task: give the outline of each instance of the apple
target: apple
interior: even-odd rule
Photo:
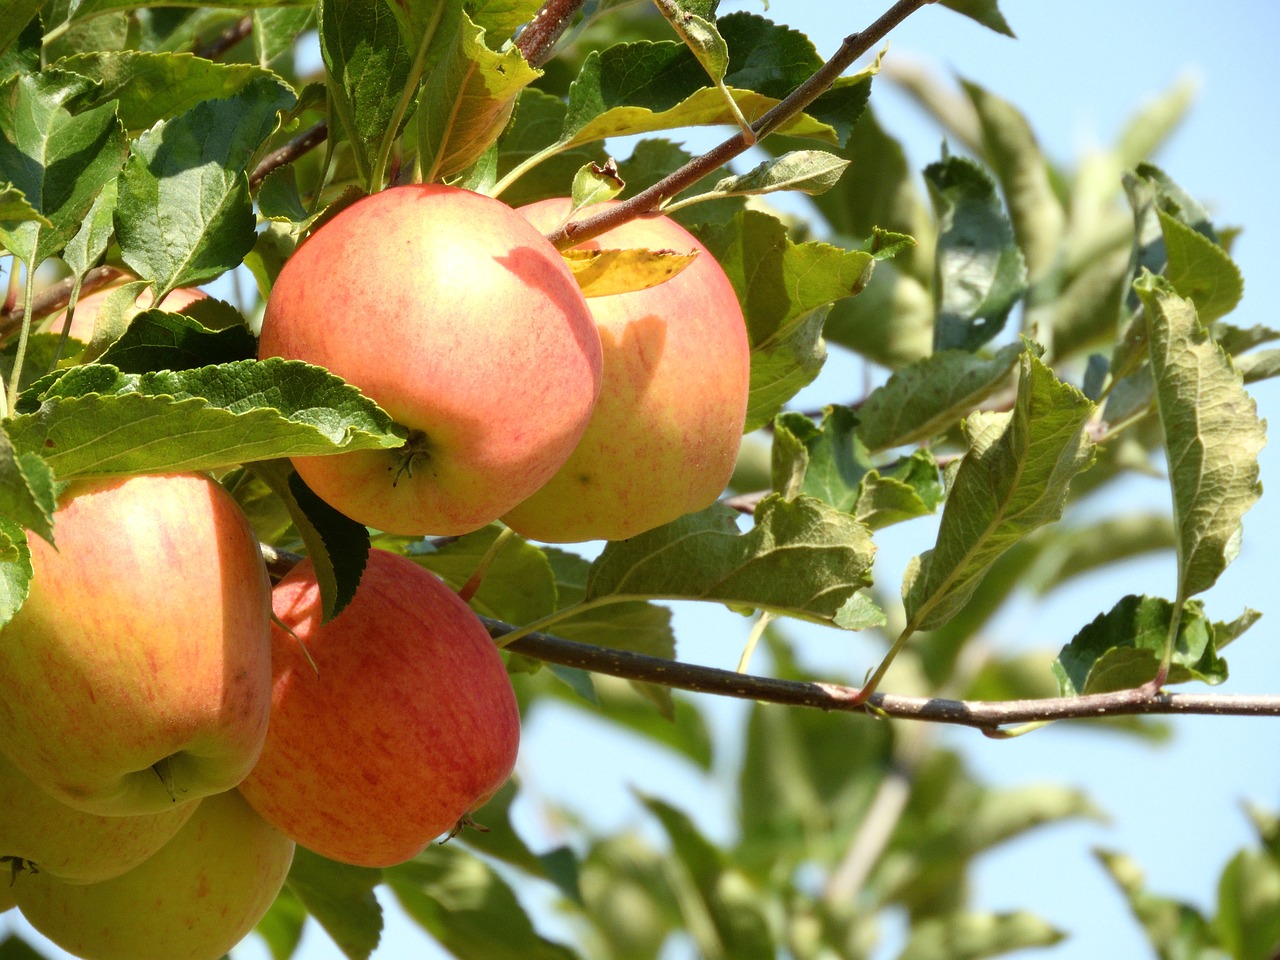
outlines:
[[[35,536],[29,537],[33,577],[25,604],[0,632],[0,752],[53,797],[86,812],[110,815],[150,814],[235,786],[253,767],[265,736],[270,706],[270,587],[254,533],[233,498],[211,478],[194,474],[75,482],[64,491],[53,519],[57,549]]]
[[[746,414],[750,371],[749,343],[743,315],[732,285],[715,259],[693,236],[672,220],[659,214],[630,221],[582,245],[586,249],[633,248],[697,250],[696,260],[676,276],[649,289],[591,298],[587,302],[599,330],[604,356],[603,386],[590,423],[570,458],[544,486],[502,517],[503,521],[524,537],[551,542],[624,539],[711,505],[724,490],[735,466]],[[568,199],[550,199],[519,210],[540,230],[552,230],[570,214]]]
[[[420,853],[434,838],[452,831],[508,779],[515,761],[519,738],[519,713],[503,660],[475,613],[437,577],[404,556],[374,549],[352,602],[328,624],[322,624],[319,591],[312,563],[304,560],[275,587],[273,601],[278,624],[272,626],[274,691],[271,721],[262,757],[239,789],[266,820],[302,845],[330,859],[376,868],[400,863]]]
[[[235,790],[201,800],[185,826],[153,857],[121,876],[92,885],[66,884],[44,873],[20,873],[15,879],[12,891],[22,914],[36,930],[67,951],[92,960],[217,960],[246,936],[266,913],[284,884],[296,845],[264,822]]]
[[[390,188],[351,205],[315,232],[287,261],[270,294],[262,324],[259,357],[287,357],[322,366],[358,387],[410,431],[404,448],[294,459],[298,474],[322,499],[358,522],[397,534],[463,534],[488,524],[546,482],[570,454],[586,426],[601,383],[600,341],[581,293],[558,252],[524,218],[499,201],[453,187],[421,184]]]
[[[92,338],[98,314],[107,298],[113,292],[111,288],[96,291],[78,300],[71,324],[70,336],[86,343]],[[205,292],[196,288],[179,288],[172,291],[163,301],[162,309],[172,312],[181,312],[183,308],[208,296]],[[134,302],[139,310],[149,309],[154,303],[154,290],[148,287]],[[66,322],[66,310],[54,315],[48,330],[52,333],[60,333]]]
[[[7,887],[13,869],[32,870],[69,883],[91,883],[110,879],[132,869],[153,855],[172,838],[196,809],[196,803],[182,804],[155,814],[138,816],[104,817],[76,810],[51,797],[0,754],[0,876],[0,887]]]
[[[4,913],[16,906],[16,901],[13,895],[10,880],[10,875],[6,874],[4,870],[0,868],[0,915]]]

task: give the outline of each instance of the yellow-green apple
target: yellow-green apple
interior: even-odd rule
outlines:
[[[13,870],[32,870],[69,883],[92,883],[116,877],[145,861],[173,837],[196,809],[196,803],[181,804],[155,814],[107,817],[81,812],[49,796],[0,754],[0,886],[7,886]]]
[[[410,431],[403,448],[294,459],[297,472],[320,497],[358,522],[400,534],[463,534],[491,522],[547,481],[571,453],[588,421],[601,383],[600,341],[578,286],[557,251],[521,216],[495,199],[443,185],[408,185],[382,191],[347,208],[320,228],[288,259],[271,292],[262,323],[260,356],[296,359],[323,366],[359,388]]]
[[[731,283],[710,253],[685,229],[665,216],[647,216],[628,222],[582,245],[585,249],[640,248],[697,251],[697,258],[675,277],[648,289],[590,298],[588,304],[599,330],[605,362],[602,389],[589,426],[569,459],[546,484],[503,517],[504,522],[527,538],[556,542],[627,538],[710,505],[723,491],[733,470],[744,424],[749,386],[749,346],[743,314]],[[568,199],[552,199],[520,209],[539,230],[552,230],[569,215]]]
[[[14,879],[13,892],[20,911],[32,926],[66,951],[94,960],[217,960],[244,938],[264,915],[283,886],[296,845],[263,821],[235,790],[202,799],[184,827],[153,857],[121,876],[92,885],[66,884],[44,873],[21,873]]]
[[[519,712],[501,656],[475,613],[437,577],[404,556],[374,549],[352,602],[328,624],[321,625],[321,605],[315,573],[309,561],[303,561],[276,586],[272,600],[279,625],[273,625],[273,706],[268,737],[261,758],[239,789],[265,819],[303,846],[332,859],[365,866],[390,866],[417,855],[435,838],[454,829],[508,779],[515,761],[519,737]]]
[[[16,902],[13,896],[10,880],[11,875],[7,874],[0,868],[0,914],[4,913],[15,906]]]
[[[112,290],[111,288],[96,291],[78,300],[72,319],[70,336],[86,343],[92,338],[99,312]],[[179,288],[172,291],[161,304],[162,309],[172,312],[180,312],[185,307],[208,296],[205,292],[196,288]],[[154,290],[148,288],[135,299],[135,305],[140,311],[150,308],[154,301]],[[54,316],[48,328],[49,332],[60,333],[66,323],[66,310]]]
[[[53,518],[57,549],[35,536],[29,537],[33,572],[28,598],[0,633],[0,751],[42,788],[60,800],[83,811],[113,816],[152,813],[234,787],[249,771],[262,747],[270,706],[270,587],[254,533],[233,498],[209,476],[190,474],[76,482],[65,489]]]

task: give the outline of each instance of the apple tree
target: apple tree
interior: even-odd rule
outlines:
[[[8,286],[1,311],[0,624],[18,617],[33,587],[32,556],[58,540],[59,496],[75,481],[198,472],[216,479],[252,525],[273,583],[306,565],[325,624],[379,605],[353,603],[371,556],[424,567],[468,603],[501,653],[523,717],[566,706],[705,771],[735,751],[739,804],[729,843],[709,837],[687,809],[641,791],[646,831],[605,833],[528,794],[518,773],[439,842],[397,863],[338,862],[299,844],[288,867],[277,845],[261,874],[238,873],[214,853],[211,881],[261,894],[257,933],[276,960],[295,956],[309,917],[352,959],[375,955],[390,902],[445,954],[472,959],[865,958],[878,949],[888,917],[907,916],[901,960],[984,957],[1055,944],[1066,934],[1030,911],[981,912],[968,885],[976,858],[1044,824],[1101,814],[1078,788],[992,789],[931,734],[945,724],[1010,738],[1054,721],[1095,724],[1114,737],[1152,737],[1161,714],[1280,715],[1280,698],[1202,692],[1226,678],[1224,651],[1258,621],[1256,610],[1211,610],[1204,597],[1238,553],[1244,516],[1257,500],[1265,425],[1247,388],[1280,372],[1273,329],[1232,323],[1244,282],[1230,252],[1236,233],[1151,159],[1188,105],[1177,90],[1141,114],[1103,162],[1075,171],[1050,162],[1015,103],[972,82],[951,98],[929,76],[898,75],[946,137],[920,182],[874,110],[891,31],[909,16],[962,16],[1012,35],[995,0],[902,0],[858,24],[829,59],[769,12],[717,11],[716,0],[317,0],[246,0],[219,8],[111,0],[5,0],[0,21],[0,244]],[[1223,867],[1216,914],[1149,892],[1136,864],[1118,852],[1098,854],[1160,957],[1274,958],[1280,946],[1280,814],[1255,809],[1256,843]],[[1176,558],[1168,590],[1081,612],[1072,640],[1049,658],[990,651],[980,636],[1024,586],[1048,596],[1081,575],[1160,550]],[[449,493],[481,513],[412,520],[419,488],[447,468],[437,442],[446,431],[490,464],[535,434],[558,433],[554,464],[539,449],[497,480],[465,482]],[[664,344],[683,364],[665,386],[627,384],[583,337],[605,336],[604,302],[645,292],[674,312],[655,340],[630,326],[614,348],[654,375]],[[681,658],[672,602],[699,603],[751,624],[737,671]],[[799,620],[874,638],[882,657],[853,679],[814,671],[788,625]],[[610,484],[589,525],[586,489],[550,480],[612,397],[609,455],[567,463]],[[891,573],[875,563],[881,530],[932,523],[932,545]],[[834,354],[859,359],[865,382],[811,406],[796,400]],[[713,456],[708,399],[731,380],[730,446]],[[349,225],[410,195],[454,198],[431,213]],[[537,248],[539,280],[509,291],[492,265]],[[653,396],[662,422],[693,425],[655,461],[644,404]],[[543,844],[521,827],[520,806],[540,803],[566,841]],[[33,872],[6,832],[20,807],[0,784],[0,858]],[[299,748],[343,760],[356,752],[339,721]],[[1173,507],[1124,500],[1126,479],[1159,474]],[[717,696],[749,702],[729,739],[700,705]],[[182,834],[126,874],[169,872],[191,836]],[[297,352],[270,326],[285,318],[335,357]],[[111,914],[114,901],[89,882],[74,892],[89,917]],[[521,368],[514,364],[564,317],[573,333]],[[392,248],[432,248],[425,275],[399,266]],[[714,147],[695,154],[674,140],[692,127],[715,130]],[[208,957],[214,932],[159,955]],[[424,427],[413,405],[429,394],[448,414]],[[396,820],[369,781],[368,821]],[[725,293],[689,308],[681,282]],[[42,955],[11,933],[0,958]],[[681,500],[676,486],[709,476],[712,489]],[[330,702],[376,700],[379,682]],[[0,741],[0,778],[20,751]],[[726,330],[686,334],[710,314]],[[364,366],[340,367],[356,345]]]

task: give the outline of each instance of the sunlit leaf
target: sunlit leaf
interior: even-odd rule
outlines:
[[[560,252],[585,298],[597,297],[637,291],[656,286],[677,275],[696,259],[698,253],[695,249],[686,252],[640,248],[623,249],[573,249]]]

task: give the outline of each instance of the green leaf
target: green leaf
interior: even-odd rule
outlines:
[[[322,623],[327,623],[343,611],[355,596],[371,548],[368,529],[342,514],[317,496],[297,474],[288,459],[259,460],[251,465],[252,473],[268,486],[287,511],[312,563],[321,597]]]
[[[41,381],[20,399],[19,414],[9,422],[9,432],[17,450],[42,453],[59,479],[213,469],[254,460],[399,446],[404,434],[380,408],[331,373],[298,361],[244,361],[185,371],[125,375],[109,365],[89,365],[69,369],[52,381]]]
[[[80,109],[94,87],[91,79],[49,69],[39,74],[18,75],[0,87],[0,184],[9,182],[44,220],[0,221],[0,244],[27,264],[37,264],[60,251],[79,229],[100,189],[116,175],[125,156],[125,137],[115,116],[115,103],[108,103],[89,109]]]
[[[335,113],[347,132],[360,178],[368,188],[381,188],[368,182],[379,147],[387,136],[398,132],[388,130],[413,66],[413,55],[406,47],[393,4],[363,0],[324,0],[319,5],[319,29],[321,53],[326,69],[326,78]]]
[[[975,350],[998,334],[1026,289],[1027,266],[1015,242],[1013,230],[996,194],[994,182],[977,163],[962,157],[948,156],[924,169],[938,223],[935,299],[937,312],[934,335],[934,351],[950,349]]]
[[[383,879],[383,870],[333,862],[300,846],[296,850],[286,883],[349,960],[367,960],[379,943],[383,926],[382,910],[372,891]]]
[[[300,944],[308,914],[307,909],[293,892],[286,885],[276,897],[267,913],[255,926],[254,931],[265,943],[273,960],[292,960]]]
[[[1110,564],[1150,553],[1173,549],[1176,545],[1172,522],[1166,513],[1133,512],[1121,514],[1092,523],[1073,527],[1059,526],[1047,531],[1048,536],[1042,541],[1039,555],[1027,576],[1027,585],[1042,596],[1070,579],[1106,568]]]
[[[127,131],[135,132],[145,130],[158,122],[193,109],[202,101],[226,99],[239,94],[252,82],[282,84],[281,79],[269,71],[247,64],[222,64],[188,53],[162,53],[134,50],[77,53],[58,61],[55,68],[93,78],[101,84],[93,92],[93,104],[101,104],[114,100],[118,102],[117,115]]]
[[[542,4],[539,0],[474,0],[468,7],[471,18],[491,36],[504,40],[513,36],[519,27],[531,20]]]
[[[1194,906],[1149,893],[1145,888],[1142,871],[1130,857],[1099,849],[1095,854],[1127,899],[1132,912],[1145,931],[1160,960],[1222,960],[1222,952],[1218,949],[1218,940],[1204,915]]]
[[[4,516],[0,516],[0,629],[9,622],[26,599],[33,574],[30,558],[30,553],[24,529],[18,524]]]
[[[1163,599],[1130,595],[1121,600],[1106,614],[1100,615],[1087,625],[1061,650],[1053,667],[1064,697],[1136,688],[1156,677],[1174,614],[1174,605]],[[1217,654],[1214,628],[1204,616],[1202,606],[1196,601],[1187,601],[1181,614],[1168,681],[1174,683],[1197,680],[1216,685],[1227,678],[1227,665]]]
[[[0,960],[44,960],[44,956],[24,941],[15,935],[7,935],[0,943]]]
[[[1174,502],[1174,520],[1178,538],[1178,600],[1182,600],[1210,588],[1237,553],[1242,516],[1260,496],[1258,455],[1265,443],[1265,422],[1258,420],[1255,401],[1242,389],[1240,377],[1220,346],[1212,341],[1198,320],[1192,303],[1178,296],[1168,282],[1148,274],[1134,283],[1145,309],[1151,362]]]
[[[513,535],[495,556],[471,602],[472,607],[480,614],[514,624],[527,623],[549,614],[556,608],[557,592],[550,563],[543,550]],[[456,590],[466,583],[503,529],[500,525],[492,524],[434,549],[410,550],[408,554],[414,561],[435,573]]]
[[[618,173],[615,164],[609,163],[602,166],[592,162],[583,165],[574,176],[570,193],[571,199],[570,216],[582,208],[612,199],[622,192],[626,185]]]
[[[733,196],[759,195],[779,191],[795,191],[813,195],[825,192],[835,185],[849,165],[849,161],[828,152],[816,150],[801,150],[791,152],[774,159],[764,161],[746,173],[720,179],[710,191],[671,205],[667,209],[675,209],[688,203]]]
[[[945,432],[1008,381],[1009,375],[1026,349],[1021,343],[1006,345],[989,358],[962,350],[948,350],[937,353],[896,371],[886,383],[872,391],[859,409],[858,436],[870,451],[878,451],[929,440]]]
[[[204,101],[186,113],[151,128],[135,141],[121,177],[115,222],[123,260],[141,277],[155,282],[158,300],[179,286],[195,285],[215,278],[239,264],[255,243],[255,222],[245,169],[257,148],[276,128],[278,112],[294,103],[293,94],[277,80],[263,77],[249,81],[238,94],[227,99]]]
[[[677,899],[686,918],[688,931],[698,944],[701,956],[732,958],[736,960],[774,960],[776,952],[767,919],[761,908],[762,895],[745,876],[730,866],[723,854],[702,835],[687,815],[659,799],[641,796],[641,800],[660,822],[671,841],[674,854],[673,870],[679,870],[687,876],[687,882],[675,884]],[[700,915],[708,917],[715,931],[704,930],[701,924],[687,921]]]
[[[1242,850],[1230,860],[1219,879],[1217,900],[1219,912],[1213,924],[1222,944],[1234,960],[1273,960],[1280,945],[1280,862],[1266,851]]]
[[[997,0],[941,0],[943,6],[947,7],[970,18],[996,32],[1012,38],[1015,36],[998,7]]]
[[[1123,170],[1133,168],[1155,154],[1186,116],[1195,98],[1198,82],[1192,77],[1183,77],[1168,89],[1145,103],[1129,121],[1117,139],[1115,150],[1118,166]]]
[[[485,31],[464,14],[452,45],[436,64],[424,84],[430,95],[418,110],[418,141],[424,180],[429,182],[452,176],[470,166],[495,143],[510,119],[518,93],[541,75],[541,71],[530,66],[515,45],[494,53],[485,43]]]
[[[1062,202],[1054,191],[1049,165],[1025,116],[1011,103],[990,93],[974,83],[965,81],[962,85],[974,107],[981,127],[985,159],[992,167],[1000,183],[1019,248],[1023,255],[1030,278],[1036,279],[1056,264],[1064,231],[1066,217]]]
[[[67,244],[62,255],[62,259],[75,277],[80,278],[104,256],[114,232],[113,217],[117,199],[117,182],[113,180],[106,184],[95,199],[80,228]]]
[[[35,39],[38,48],[40,36],[40,25],[38,17],[43,4],[40,0],[5,0],[0,15],[0,53],[7,52],[12,44],[20,39],[25,32],[31,29],[33,22],[35,29]],[[35,70],[39,70],[39,62],[37,58]],[[7,79],[5,75],[0,75],[0,80]]]
[[[548,144],[556,142],[565,123],[567,105],[563,100],[534,88],[526,88],[519,95],[510,125],[499,142],[498,173],[500,179],[510,173],[518,165],[544,152]],[[559,152],[542,160],[536,168],[505,189],[501,196],[504,203],[516,207],[550,197],[566,195],[577,171],[589,162],[603,165],[606,161],[604,150],[597,141]]]
[[[257,355],[257,339],[242,325],[214,331],[185,316],[157,309],[150,309],[137,314],[123,333],[98,357],[98,362],[113,365],[124,373],[144,374],[154,370],[187,370],[208,365],[254,359]]]
[[[407,913],[451,955],[461,960],[578,960],[574,950],[540,936],[509,886],[489,865],[453,844],[431,846],[415,859],[387,870],[386,879]]]
[[[1204,235],[1159,209],[1157,214],[1163,236],[1167,262],[1164,274],[1179,295],[1192,301],[1201,324],[1209,324],[1234,310],[1243,295],[1243,279],[1237,266],[1223,248]]]
[[[1074,388],[1058,380],[1047,366],[1026,352],[1020,362],[1019,395],[1010,414],[974,414],[965,424],[971,445],[956,474],[944,510],[935,547],[914,560],[904,577],[903,594],[909,621],[917,629],[929,630],[942,625],[964,605],[998,556],[1037,527],[1060,518],[1071,479],[1092,464],[1092,444],[1082,430],[1095,406]]]
[[[630,539],[609,543],[592,567],[585,598],[588,602],[605,597],[694,599],[741,605],[839,626],[844,608],[854,602],[858,589],[870,585],[873,547],[868,529],[852,517],[806,496],[789,502],[775,495],[763,500],[756,509],[754,529],[744,534],[737,532],[735,511],[719,504]]]
[[[309,6],[293,7],[275,7],[255,10],[252,14],[252,38],[257,62],[264,68],[293,49],[299,35],[314,25],[315,10]]]
[[[16,223],[33,222],[45,227],[51,227],[52,223],[30,204],[21,190],[9,184],[2,184],[0,188],[0,222],[12,222]]]
[[[798,244],[788,238],[784,224],[767,214],[749,210],[739,214],[727,225],[706,227],[697,234],[727,274],[743,307],[751,348],[751,387],[744,433],[768,423],[786,401],[817,375],[826,356],[821,336],[824,306],[862,290],[871,275],[874,259],[870,253],[843,249],[816,240]]]
[[[132,10],[141,7],[193,7],[203,5],[197,0],[181,0],[177,3],[170,0],[114,0],[83,0],[75,6],[70,19],[73,23],[104,15],[113,11]],[[230,4],[233,8],[246,10],[264,7],[299,5],[307,5],[307,0],[235,0]]]
[[[796,412],[783,412],[775,419],[772,461],[772,485],[774,490],[790,500],[802,493],[850,514],[858,500],[862,480],[873,468],[862,445],[858,443],[854,432],[858,422],[857,416],[850,408],[836,405],[824,408],[822,422],[816,425],[807,415]]]
[[[1236,362],[1236,368],[1241,373],[1244,383],[1249,384],[1276,377],[1280,374],[1280,349],[1272,349],[1242,356]]]
[[[919,920],[913,924],[907,943],[898,956],[898,960],[978,960],[1017,950],[1054,946],[1067,936],[1042,919],[1027,912],[1019,911],[1010,913],[961,913]]]
[[[0,429],[0,515],[35,533],[50,543],[54,544],[53,515],[57,505],[57,490],[51,468],[38,453],[16,451],[7,433]],[[16,558],[10,545],[7,555],[0,559],[10,561]]]
[[[862,480],[856,504],[852,512],[861,521],[874,531],[896,523],[933,513],[945,497],[936,459],[927,451],[918,451],[890,468],[871,470]]]
[[[859,296],[846,298],[835,302],[822,330],[830,341],[845,346],[867,358],[892,369],[929,356],[932,350],[935,311],[932,296],[923,283],[891,261],[878,264],[867,287]]]

